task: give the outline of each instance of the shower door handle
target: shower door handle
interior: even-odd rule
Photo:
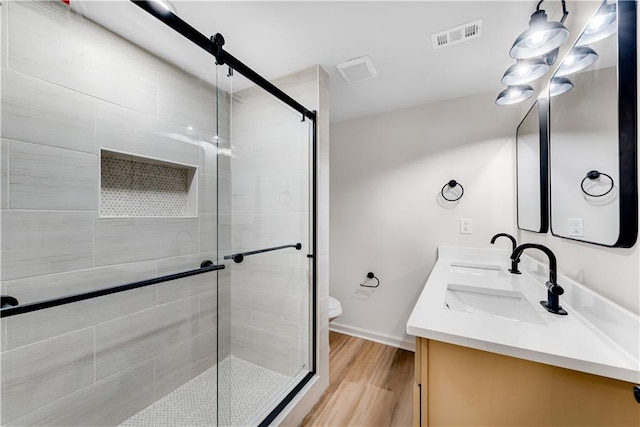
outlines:
[[[299,243],[292,244],[279,246],[268,248],[261,249],[233,254],[224,256],[224,259],[227,260],[232,259],[236,263],[241,263],[244,259],[245,256],[258,254],[267,252],[289,248],[294,248],[297,250],[301,250],[303,244]]]

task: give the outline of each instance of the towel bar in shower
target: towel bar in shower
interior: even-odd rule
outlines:
[[[301,250],[303,244],[299,243],[294,244],[285,245],[268,248],[238,253],[224,256],[225,260],[231,259],[237,263],[241,263],[244,259],[245,256],[252,255],[283,249],[290,248],[294,248],[297,250]]]
[[[153,285],[218,270],[224,269],[225,265],[214,265],[210,260],[206,260],[201,263],[201,268],[163,276],[145,280],[93,291],[84,293],[70,295],[21,305],[17,305],[6,308],[0,309],[0,318],[12,316],[45,309],[112,294]]]

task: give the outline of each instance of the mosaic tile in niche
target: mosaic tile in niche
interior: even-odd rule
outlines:
[[[189,169],[185,167],[173,167],[168,165],[148,163],[131,159],[102,154],[101,159],[101,193],[100,216],[105,217],[184,217],[189,216],[188,202],[189,190]]]

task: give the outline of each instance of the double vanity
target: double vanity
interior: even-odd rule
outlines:
[[[549,264],[539,262],[525,253],[516,265],[522,274],[512,274],[514,264],[508,250],[449,247],[439,247],[437,261],[407,323],[407,333],[416,336],[416,370],[414,396],[414,425],[605,425],[640,426],[640,405],[634,398],[634,385],[640,384],[640,320],[637,316],[570,279],[558,275],[557,282],[565,290],[559,302],[568,315],[550,313],[543,305],[549,295]]]

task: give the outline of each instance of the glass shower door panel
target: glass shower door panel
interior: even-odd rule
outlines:
[[[252,87],[234,92],[232,106],[232,134],[230,155],[231,187],[230,255],[245,254],[242,261],[225,260],[231,279],[231,343],[229,361],[230,386],[229,409],[229,425],[257,425],[310,370],[310,336],[311,264],[307,254],[311,253],[311,211],[310,170],[311,122],[301,120],[301,116],[261,89]]]
[[[65,301],[29,312],[4,313],[0,325],[0,425],[136,425],[216,425],[216,350],[225,346],[217,341],[217,272],[212,270],[196,272],[206,259],[217,263],[217,164],[216,137],[223,127],[216,119],[226,117],[225,137],[229,140],[229,105],[218,109],[215,79],[196,77],[76,12],[84,2],[71,2],[73,7],[58,1],[2,1],[3,44],[0,185],[0,280],[3,294],[15,297],[22,306],[40,302]],[[154,28],[154,32],[140,32],[150,38],[163,35],[174,38],[185,50],[197,48],[131,2],[87,2],[87,6]]]

